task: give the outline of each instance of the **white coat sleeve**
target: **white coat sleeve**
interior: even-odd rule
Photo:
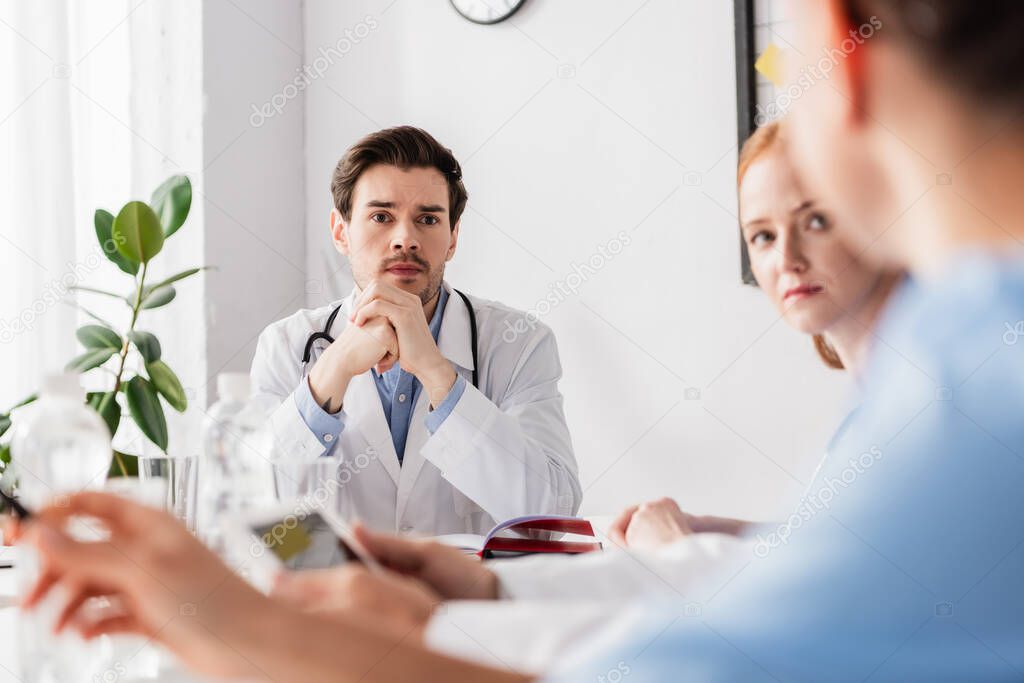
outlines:
[[[525,674],[555,673],[568,664],[565,653],[581,642],[586,642],[605,631],[618,629],[625,608],[621,605],[588,601],[545,602],[531,601],[451,601],[440,606],[428,622],[423,638],[427,647],[441,653],[500,669],[509,669]]]
[[[523,346],[517,358],[507,359],[513,369],[507,388],[494,402],[472,385],[467,385],[452,412],[427,441],[421,452],[425,458],[439,468],[444,478],[497,522],[532,514],[576,514],[582,495],[571,440],[565,420],[562,397],[557,386],[562,374],[555,337],[548,327],[539,326],[535,333]],[[496,355],[507,350],[498,347]]]
[[[651,610],[646,607],[649,603],[679,602],[685,616],[700,616],[703,606],[751,562],[755,543],[751,540],[718,534],[697,534],[654,552],[611,551],[574,557],[538,555],[530,558],[489,561],[488,566],[498,577],[504,601],[449,601],[436,610],[425,630],[425,642],[431,649],[500,668],[510,668],[527,673],[554,673],[573,669],[597,651],[630,638],[636,631],[650,629]]]
[[[302,417],[296,402],[296,392],[303,377],[299,355],[302,351],[293,349],[289,343],[286,324],[282,321],[268,326],[260,335],[250,373],[250,379],[254,398],[275,406],[270,418],[276,447],[284,456],[314,459],[325,453],[325,447]]]
[[[497,575],[502,595],[514,599],[588,599],[620,601],[646,598],[690,596],[706,579],[714,583],[715,577],[730,573],[728,569],[753,559],[754,543],[747,539],[721,534],[702,533],[689,536],[656,551],[611,550],[574,556],[539,555],[520,559],[488,562],[488,567]]]

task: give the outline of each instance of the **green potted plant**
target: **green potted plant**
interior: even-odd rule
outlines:
[[[194,267],[160,279],[152,278],[152,261],[167,240],[182,227],[189,213],[192,196],[191,184],[186,176],[176,175],[169,178],[153,192],[149,202],[131,201],[124,205],[116,216],[103,209],[96,210],[94,217],[95,232],[102,250],[109,260],[134,281],[130,292],[122,294],[80,285],[72,288],[80,292],[118,299],[126,305],[126,324],[117,326],[103,319],[75,300],[74,305],[95,322],[79,327],[75,335],[84,350],[66,364],[66,371],[103,374],[107,390],[88,392],[87,402],[104,420],[112,435],[116,434],[123,415],[128,414],[146,438],[162,451],[167,453],[169,438],[163,403],[180,412],[187,409],[186,394],[177,376],[163,360],[160,342],[153,333],[140,328],[140,320],[146,311],[169,305],[176,296],[175,284],[200,272],[203,267]],[[129,476],[137,474],[136,457],[114,450],[110,476]],[[0,415],[0,438],[11,428],[10,411],[35,400],[34,394]],[[12,457],[8,440],[0,444],[0,468],[6,468]]]

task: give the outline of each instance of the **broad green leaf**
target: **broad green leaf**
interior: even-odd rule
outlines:
[[[156,336],[148,332],[136,330],[130,333],[129,338],[139,351],[146,363],[157,361],[160,359],[162,352],[160,343]]]
[[[90,325],[81,326],[76,332],[76,336],[81,344],[88,349],[109,349],[119,350],[123,344],[123,341],[117,333],[110,329],[101,325]]]
[[[183,175],[176,175],[170,177],[153,192],[150,203],[157,215],[163,227],[165,237],[169,237],[181,227],[187,218],[190,208],[192,196],[192,188],[188,177]]]
[[[146,369],[151,382],[156,389],[176,411],[183,412],[187,407],[187,399],[183,388],[175,373],[162,361],[158,360],[153,362],[146,362]]]
[[[165,416],[156,391],[146,379],[140,376],[135,376],[128,381],[126,391],[127,403],[131,416],[146,437],[166,453],[168,444],[168,434]]]
[[[87,402],[104,420],[112,437],[115,435],[120,421],[121,413],[121,407],[116,398],[115,392],[89,392],[87,395]]]
[[[0,437],[11,427],[12,421],[9,415],[5,414],[0,416]]]
[[[10,444],[2,444],[0,447],[0,461],[6,465],[11,462]]]
[[[117,451],[114,451],[111,467],[108,473],[108,477],[138,477],[138,457]]]
[[[124,272],[134,275],[138,272],[139,264],[127,259],[118,251],[111,232],[114,216],[109,212],[103,209],[97,209],[94,215],[94,224],[98,241],[105,255]]]
[[[148,205],[138,200],[126,204],[114,220],[111,233],[118,250],[127,259],[145,264],[162,250],[164,238],[163,228],[158,217]]]
[[[160,307],[169,303],[176,297],[176,291],[173,286],[166,286],[143,299],[142,309],[151,309]]]
[[[69,362],[65,367],[65,371],[82,373],[100,366],[113,356],[117,349],[109,348],[101,348],[99,349],[91,349],[76,357]]]

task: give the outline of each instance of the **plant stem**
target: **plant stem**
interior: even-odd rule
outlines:
[[[122,381],[122,376],[124,369],[129,346],[129,338],[134,329],[141,306],[142,295],[148,263],[143,263],[141,275],[137,282],[137,287],[135,295],[135,301],[132,308],[132,315],[129,327],[124,339],[123,345],[120,354],[119,368],[116,375],[114,390],[115,395],[119,391]]]
[[[116,461],[122,477],[127,477],[128,473],[122,457],[120,452],[114,450],[113,454],[115,461]]]
[[[119,367],[115,378],[115,382],[113,392],[113,400],[117,400],[117,393],[120,389],[122,382],[122,378],[129,346],[129,338],[134,329],[139,313],[141,306],[144,283],[148,266],[148,263],[143,262],[142,267],[141,274],[137,282],[137,287],[135,295],[135,301],[132,308],[132,315],[130,324],[127,332],[124,338],[123,344],[120,354]],[[121,458],[115,452],[115,458],[123,476],[127,476],[127,471]]]

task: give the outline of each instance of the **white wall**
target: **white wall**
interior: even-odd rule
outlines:
[[[531,0],[512,20],[489,28],[464,22],[443,0],[305,0],[304,11],[306,63],[362,23],[377,25],[306,90],[305,112],[307,264],[311,281],[309,304],[320,304],[349,287],[348,273],[328,242],[329,175],[340,154],[361,135],[386,125],[413,124],[428,128],[461,159],[471,202],[463,221],[460,250],[447,276],[458,287],[531,310],[560,284],[579,287],[542,318],[557,333],[565,374],[562,386],[585,491],[584,513],[609,513],[635,500],[671,494],[692,510],[766,519],[783,513],[806,484],[839,411],[846,380],[820,366],[808,341],[784,326],[757,289],[740,285],[734,182],[736,154],[732,4],[721,0]],[[631,243],[584,280],[574,271],[622,231]]]
[[[205,0],[202,5],[204,118],[203,123],[203,186],[200,198],[205,215],[205,259],[218,269],[206,276],[208,340],[206,356],[211,399],[217,373],[248,370],[261,328],[301,307],[305,296],[303,186],[303,98],[290,98],[278,114],[265,119],[253,118],[253,107],[260,108],[291,82],[302,62],[302,3],[273,0]]]
[[[135,134],[141,141],[133,146],[133,180],[142,179],[135,195],[146,197],[155,184],[171,173],[187,173],[193,182],[193,201],[188,224],[167,243],[162,275],[200,264],[215,268],[181,284],[174,305],[149,313],[151,328],[162,336],[168,361],[178,373],[191,401],[184,416],[167,410],[173,455],[198,453],[205,408],[216,399],[216,376],[223,371],[247,371],[262,327],[301,306],[305,296],[303,193],[303,99],[291,99],[280,113],[256,126],[251,117],[252,105],[261,106],[293,78],[302,61],[302,6],[300,2],[209,0],[166,0],[139,4],[131,17],[134,60],[132,90]]]

